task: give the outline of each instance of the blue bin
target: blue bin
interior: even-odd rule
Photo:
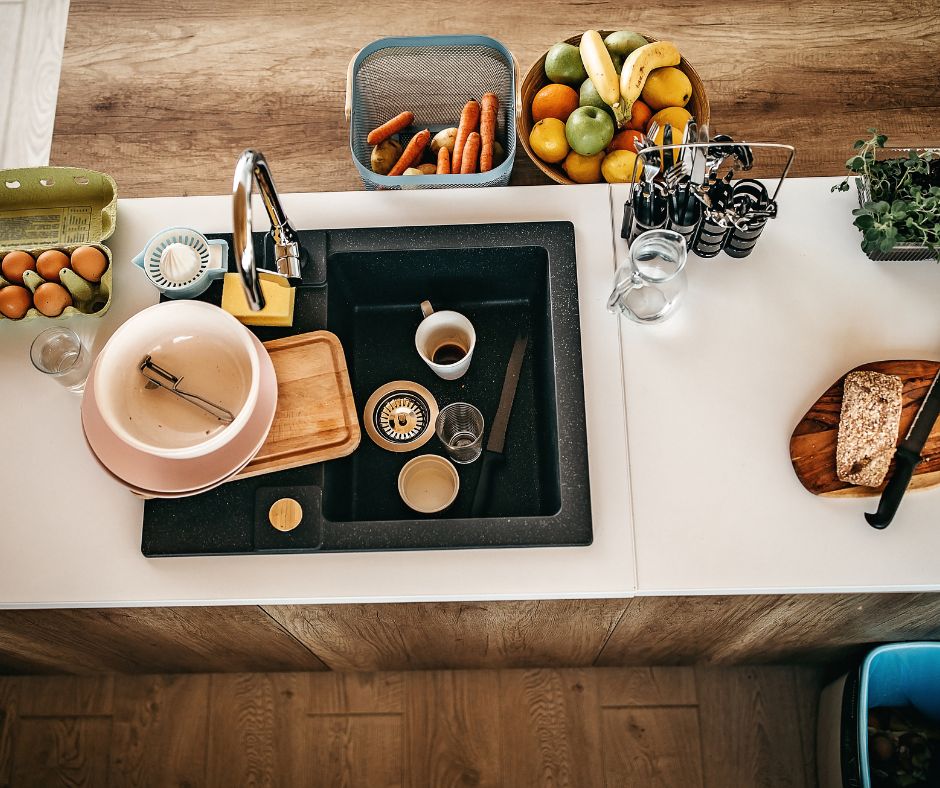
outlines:
[[[871,788],[868,752],[868,710],[880,706],[911,706],[930,718],[940,721],[940,642],[915,642],[883,645],[868,654],[858,670],[844,676],[824,690],[820,702],[818,746],[819,778],[821,788]]]

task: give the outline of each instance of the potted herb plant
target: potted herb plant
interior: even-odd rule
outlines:
[[[934,149],[918,150],[888,149],[900,155],[879,159],[875,156],[879,150],[885,150],[886,136],[870,128],[871,138],[854,142],[855,153],[846,163],[847,170],[856,175],[860,208],[853,210],[854,224],[863,233],[861,248],[872,260],[921,260],[940,257],[940,152]],[[848,191],[850,174],[832,191]]]

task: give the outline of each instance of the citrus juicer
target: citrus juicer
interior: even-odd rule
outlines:
[[[214,281],[226,273],[228,261],[228,243],[223,240],[210,240],[196,230],[183,227],[174,227],[161,230],[149,240],[143,251],[133,259],[134,264],[143,269],[151,283],[166,297],[174,299],[194,298],[203,293]]]

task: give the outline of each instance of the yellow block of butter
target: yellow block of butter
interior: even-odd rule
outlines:
[[[295,300],[295,289],[283,277],[267,272],[259,272],[261,287],[266,303],[265,308],[259,311],[252,311],[247,302],[244,292],[240,274],[227,272],[224,276],[221,307],[246,325],[260,326],[287,327],[292,325]]]

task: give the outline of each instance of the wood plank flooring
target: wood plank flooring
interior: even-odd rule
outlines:
[[[173,0],[161,3],[118,3],[113,0],[81,0],[71,8],[52,149],[52,163],[87,166],[113,174],[124,197],[229,193],[235,158],[244,147],[259,147],[266,155],[282,192],[361,189],[351,161],[344,110],[347,65],[359,48],[383,36],[474,33],[495,36],[513,52],[523,73],[556,41],[587,29],[630,29],[673,40],[699,72],[710,98],[712,128],[739,138],[793,143],[798,149],[793,175],[842,174],[853,140],[875,125],[899,145],[940,143],[940,17],[935,0],[920,4],[893,0],[823,0],[814,4],[769,3],[762,0],[683,0],[661,5],[555,0],[492,0],[451,6],[439,13],[430,13],[425,3],[382,7],[336,0],[267,2],[235,0]],[[518,147],[513,184],[549,183]]]
[[[624,668],[430,671],[401,673],[282,673],[0,678],[0,786],[298,786],[302,785],[383,788],[390,786],[581,786],[695,788],[801,787],[815,785],[813,732],[821,674],[816,668],[779,666],[731,668]]]

